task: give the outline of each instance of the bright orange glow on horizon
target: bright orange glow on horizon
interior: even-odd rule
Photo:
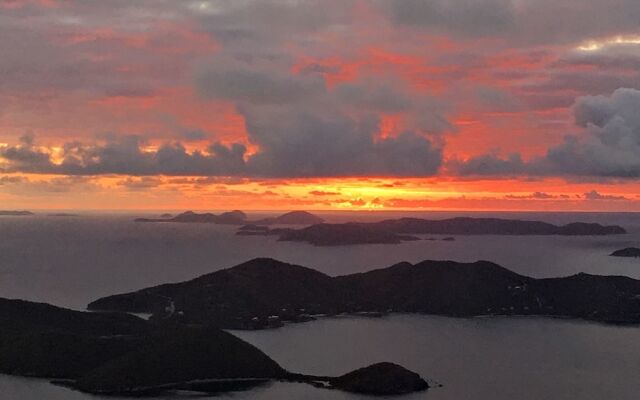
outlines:
[[[125,176],[69,177],[43,175],[15,174],[10,176],[15,181],[4,183],[5,190],[0,192],[1,208],[126,210],[220,210],[241,209],[249,211],[274,210],[397,210],[551,211],[640,211],[640,182],[618,183],[614,185],[595,185],[591,183],[569,183],[557,178],[534,181],[508,179],[492,180],[462,180],[455,178],[402,179],[369,177],[365,178],[271,180],[253,180],[237,178],[177,177],[129,177]]]

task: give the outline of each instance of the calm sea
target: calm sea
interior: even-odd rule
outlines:
[[[278,242],[268,237],[236,237],[234,227],[203,224],[142,224],[132,222],[133,215],[81,215],[77,217],[0,217],[0,297],[19,298],[81,309],[90,301],[105,295],[129,291],[155,284],[185,280],[257,257],[271,257],[317,269],[333,276],[388,266],[401,261],[417,262],[426,259],[447,259],[459,261],[491,260],[522,274],[537,277],[565,276],[579,272],[622,275],[640,278],[640,260],[608,257],[609,252],[623,247],[640,245],[640,214],[548,213],[418,213],[414,216],[437,218],[466,215],[542,220],[555,223],[581,221],[623,225],[630,233],[626,235],[601,237],[457,236],[455,241],[422,241],[393,245],[374,245],[321,248],[299,243]],[[396,315],[379,319],[333,318],[267,331],[235,333],[258,346],[287,369],[314,374],[338,374],[379,361],[395,361],[445,386],[402,398],[448,400],[479,399],[635,399],[640,391],[640,328],[606,326],[593,323],[535,318],[486,318],[462,319],[408,315]],[[0,376],[0,398],[9,400],[86,399],[97,398],[50,385],[44,380]],[[338,392],[321,390],[304,385],[277,383],[250,391],[221,396],[217,398],[250,399],[354,399],[359,397]],[[393,213],[326,214],[322,215],[330,221],[375,220],[400,216]]]

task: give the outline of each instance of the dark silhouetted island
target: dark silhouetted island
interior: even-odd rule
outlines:
[[[86,371],[136,348],[139,342],[135,338],[149,331],[149,325],[142,319],[124,313],[90,313],[67,310],[46,304],[16,300],[0,299],[0,373],[28,376],[37,376],[55,378],[76,378]]]
[[[0,210],[0,216],[31,216],[36,215],[32,212],[23,210]]]
[[[254,225],[308,225],[319,224],[325,221],[323,219],[315,215],[305,211],[293,211],[281,215],[277,217],[267,218],[253,222]]]
[[[351,392],[372,395],[396,395],[425,390],[429,388],[429,384],[418,374],[396,364],[385,362],[365,367],[331,380],[330,383],[332,387]]]
[[[432,220],[413,218],[393,219],[370,223],[359,223],[353,222],[337,224],[316,224],[300,229],[283,228],[273,229],[264,228],[254,229],[246,226],[236,234],[243,236],[277,236],[279,241],[291,241],[304,242],[319,246],[332,246],[366,244],[398,244],[406,241],[421,240],[414,235],[425,234],[460,235],[600,235],[623,234],[627,232],[620,226],[605,226],[594,223],[576,223],[560,226],[538,221],[513,220],[490,218],[473,218],[462,217],[442,220]],[[454,237],[444,237],[443,241],[455,241]]]
[[[640,324],[640,281],[628,277],[581,274],[559,278],[537,279],[520,275],[488,261],[461,263],[450,261],[423,261],[415,265],[405,262],[386,268],[352,275],[331,277],[314,270],[266,258],[262,258],[208,274],[187,282],[162,285],[130,293],[100,298],[87,306],[92,310],[106,310],[153,314],[152,320],[176,319],[186,323],[211,323],[224,329],[258,329],[279,327],[285,322],[302,322],[314,319],[318,315],[333,315],[345,313],[375,316],[390,312],[405,312],[459,317],[529,315],[574,318],[616,324]]]
[[[217,215],[212,213],[196,213],[192,211],[187,211],[172,217],[168,214],[164,214],[159,218],[138,218],[134,220],[137,222],[168,222],[191,223],[207,223],[233,225],[254,226],[277,225],[309,225],[322,223],[323,219],[305,211],[295,211],[286,213],[276,217],[267,218],[256,221],[248,221],[247,216],[243,211],[235,210]]]
[[[619,257],[621,257],[640,258],[640,248],[631,247],[627,248],[626,248],[615,251],[614,252],[610,254],[610,256]]]
[[[167,222],[190,223],[207,223],[231,225],[245,225],[247,216],[244,212],[237,210],[233,211],[227,212],[218,215],[211,213],[196,213],[192,211],[187,211],[171,218],[163,217],[159,219],[147,218],[137,218],[135,222]]]
[[[516,220],[493,218],[459,217],[441,220],[433,220],[414,218],[391,219],[373,223],[371,225],[391,232],[409,234],[432,234],[455,235],[597,235],[626,234],[625,230],[619,226],[605,226],[595,223],[584,223],[578,222],[560,226],[540,221]]]
[[[344,224],[318,224],[296,230],[290,229],[277,231],[274,233],[279,235],[279,241],[291,241],[306,242],[318,246],[333,246],[363,244],[398,244],[404,241],[408,241],[421,240],[418,237],[393,233],[386,230],[379,229],[368,224],[350,223]],[[267,232],[272,234],[275,232]]]
[[[103,395],[136,396],[160,395],[165,392],[184,390],[207,393],[246,389],[274,380],[311,383],[329,382],[327,388],[374,393],[399,394],[428,388],[417,384],[411,373],[398,366],[359,370],[341,377],[316,377],[286,371],[259,349],[229,333],[207,324],[182,324],[177,320],[147,321],[125,313],[94,313],[73,311],[45,304],[0,298],[0,373],[54,379],[53,383],[89,393]],[[389,389],[381,388],[379,382],[389,382]]]

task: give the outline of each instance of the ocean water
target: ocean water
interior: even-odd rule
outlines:
[[[79,309],[98,297],[138,289],[146,286],[189,279],[257,257],[271,257],[317,269],[333,276],[383,267],[402,261],[417,262],[426,259],[447,259],[459,261],[491,260],[519,273],[536,277],[564,276],[579,272],[622,275],[640,278],[640,260],[609,257],[611,251],[640,243],[640,214],[550,213],[473,213],[477,216],[529,219],[560,223],[579,221],[621,225],[629,231],[628,235],[595,237],[521,236],[456,236],[456,241],[422,241],[391,245],[368,245],[322,248],[300,243],[277,242],[273,237],[236,237],[234,227],[204,224],[142,224],[131,221],[136,215],[82,215],[78,217],[0,217],[0,297],[19,298]],[[378,319],[354,318],[332,318],[265,331],[235,333],[258,346],[286,368],[306,373],[338,374],[379,361],[395,361],[444,385],[403,399],[506,399],[635,399],[640,388],[640,327],[616,327],[591,323],[538,318],[485,318],[463,319],[408,315],[397,315]],[[0,376],[0,399],[89,399],[94,397],[49,385],[45,380]],[[276,383],[252,390],[217,397],[237,399],[275,399],[290,398],[355,399],[359,396],[313,388],[307,385]],[[388,213],[326,214],[322,215],[330,221],[371,220],[396,217],[401,214]],[[419,213],[416,217],[445,218],[470,213]]]

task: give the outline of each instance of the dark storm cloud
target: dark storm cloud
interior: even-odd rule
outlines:
[[[636,71],[629,73],[623,73],[619,71],[612,70],[590,71],[581,71],[562,70],[550,72],[542,82],[524,85],[519,88],[524,91],[525,95],[556,95],[564,92],[597,94],[610,93],[621,87],[640,87],[640,71]]]
[[[325,176],[384,175],[418,176],[431,175],[437,172],[442,160],[441,150],[425,137],[409,132],[394,137],[376,140],[376,135],[379,129],[377,117],[367,116],[356,119],[337,111],[306,109],[246,107],[240,109],[245,119],[250,140],[262,150],[249,159],[247,167],[257,175],[286,176]]]
[[[640,177],[640,115],[638,111],[640,107],[640,90],[622,88],[617,90],[610,96],[588,96],[580,98],[575,104],[574,111],[577,123],[586,128],[583,136],[567,136],[561,145],[551,148],[547,155],[547,161],[558,171],[578,175],[590,175],[610,177]]]
[[[113,137],[101,143],[87,144],[76,142],[66,143],[60,155],[62,161],[54,164],[52,154],[42,150],[32,141],[25,140],[17,145],[0,148],[0,172],[22,172],[73,175],[89,175],[118,174],[139,176],[162,175],[285,177],[383,175],[416,176],[432,175],[437,172],[442,160],[441,150],[425,137],[408,132],[393,138],[374,140],[377,127],[376,120],[355,121],[341,114],[328,118],[302,112],[286,120],[273,120],[271,114],[266,121],[261,121],[259,116],[252,114],[247,116],[251,138],[261,149],[245,159],[246,147],[238,143],[227,145],[219,143],[212,143],[206,151],[188,152],[182,144],[177,142],[164,144],[156,150],[145,150],[144,141],[138,136]]]
[[[352,23],[352,9],[354,2],[350,0],[311,0],[299,1],[277,0],[245,1],[214,1],[198,1],[190,2],[188,8],[203,27],[207,31],[219,39],[225,48],[231,48],[249,54],[254,54],[259,51],[268,51],[273,49],[274,44],[284,41],[296,41],[303,42],[309,38],[311,33],[337,28]]]
[[[87,144],[75,141],[66,143],[60,156],[63,160],[59,163],[53,163],[51,154],[42,150],[31,141],[23,140],[19,145],[0,148],[0,159],[5,161],[0,167],[4,172],[25,172],[74,175],[122,174],[143,176],[160,174],[167,175],[232,175],[241,174],[245,168],[243,157],[246,150],[240,143],[228,146],[218,143],[212,144],[207,154],[198,151],[189,153],[181,143],[168,143],[153,151],[143,150],[144,141],[140,136],[127,136],[111,137],[102,143]]]
[[[34,146],[34,138],[31,134],[20,137],[20,144],[16,146],[12,146],[0,147],[0,171],[37,172],[43,170],[47,170],[50,166],[50,155],[42,151]],[[4,165],[2,162],[4,159]]]
[[[324,83],[319,77],[306,77],[293,76],[282,70],[268,69],[262,70],[255,68],[251,69],[238,65],[231,66],[212,64],[206,69],[197,74],[196,81],[196,86],[199,92],[203,97],[259,104],[284,104],[305,101],[324,92]]]
[[[396,112],[407,111],[412,107],[413,101],[404,91],[396,89],[401,86],[401,82],[391,83],[382,83],[378,80],[371,79],[341,84],[337,86],[335,96],[347,105],[365,108],[373,110],[388,112]]]
[[[180,140],[149,150],[141,136],[119,136],[98,142],[87,140],[66,143],[56,155],[26,136],[21,143],[0,147],[0,170],[81,175],[105,174],[299,177],[365,175],[427,176],[437,173],[443,158],[443,135],[457,130],[448,117],[457,113],[452,104],[466,103],[470,94],[481,112],[517,112],[570,106],[576,94],[614,93],[610,96],[580,97],[574,109],[577,124],[584,129],[580,136],[570,136],[542,156],[529,161],[517,154],[504,158],[492,153],[449,162],[450,170],[463,175],[559,175],[640,177],[639,124],[632,110],[637,110],[637,91],[618,87],[640,87],[636,44],[609,46],[594,52],[569,51],[546,69],[542,62],[560,47],[575,46],[586,40],[637,31],[640,9],[638,0],[536,0],[416,0],[364,2],[324,0],[287,0],[135,1],[115,0],[107,2],[60,2],[49,8],[33,2],[13,2],[20,6],[2,10],[0,24],[0,93],[4,96],[62,96],[78,91],[97,97],[142,97],[155,95],[156,90],[191,84],[201,98],[232,104],[244,118],[247,136],[235,140],[255,146],[255,153],[249,154],[244,144],[213,144],[201,151],[188,151]],[[366,59],[348,80],[329,85],[322,75],[339,73],[339,67],[317,63],[317,59],[330,58],[349,63],[364,55],[352,52],[377,46],[409,59],[390,69],[391,59],[366,69]],[[442,52],[430,43],[431,37],[416,35],[414,29],[456,40],[482,40],[479,51],[450,49]],[[484,77],[482,71],[515,81],[514,92],[462,80]],[[379,124],[386,113],[402,113],[405,125],[382,139]],[[206,133],[180,126],[173,130],[182,142],[207,139]],[[504,57],[517,59],[528,53],[523,62],[503,65],[489,57],[505,50],[519,50]],[[187,44],[197,42],[200,34],[211,40],[216,47],[189,51]],[[368,31],[399,28],[392,35],[367,37]],[[385,20],[379,25],[357,24],[372,15]],[[300,59],[309,59],[311,63],[296,70]],[[534,72],[520,70],[520,66],[536,65]],[[571,68],[585,65],[595,67],[586,71]],[[444,87],[438,92],[431,89],[439,83]]]
[[[225,50],[217,57],[200,65],[195,75],[195,84],[199,94],[204,97],[233,102],[244,120],[248,141],[260,150],[246,158],[245,175],[264,177],[304,177],[377,175],[424,176],[436,174],[442,162],[442,148],[430,135],[438,135],[455,129],[445,116],[445,107],[439,101],[424,95],[413,93],[403,81],[386,76],[365,76],[350,82],[329,87],[318,73],[307,71],[292,75],[293,63],[286,57],[270,58],[260,54],[247,57]],[[379,114],[385,112],[408,112],[410,122],[406,133],[396,132],[390,137],[380,138]]]
[[[475,93],[477,100],[480,109],[492,112],[514,112],[523,110],[524,106],[520,100],[507,91],[485,86],[476,87]]]

